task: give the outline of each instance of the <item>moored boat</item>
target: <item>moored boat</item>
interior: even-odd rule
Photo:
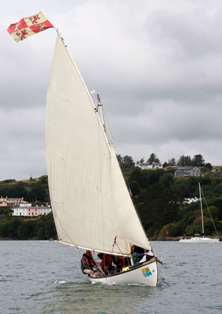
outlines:
[[[196,236],[189,238],[184,238],[179,240],[179,242],[186,243],[217,243],[220,241],[219,237],[215,238],[206,237],[205,235],[204,218],[203,209],[202,196],[202,192],[200,183],[198,184],[199,190],[199,199],[200,203],[201,221],[201,226],[202,236]],[[213,220],[214,229],[215,227],[215,232],[217,233],[216,227]]]
[[[180,239],[179,242],[186,243],[219,243],[220,239],[219,241],[219,238],[215,238],[203,237],[193,237],[188,239]]]

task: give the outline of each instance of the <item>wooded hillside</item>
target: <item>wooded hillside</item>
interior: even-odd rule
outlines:
[[[167,239],[171,237],[177,237],[185,235],[192,235],[200,233],[201,227],[200,206],[199,202],[195,202],[188,204],[184,201],[191,198],[198,197],[198,182],[200,182],[211,214],[214,218],[215,224],[219,233],[222,234],[222,173],[204,172],[204,176],[199,177],[179,178],[175,178],[173,169],[167,168],[150,170],[143,170],[135,165],[130,156],[118,157],[123,173],[134,203],[146,232],[151,239]],[[12,217],[10,209],[5,208],[0,210],[0,238],[25,239],[44,239],[55,238],[56,234],[52,215],[34,218]],[[0,196],[17,197],[24,197],[25,200],[37,204],[42,204],[50,202],[48,189],[47,176],[24,181],[8,180],[0,181]],[[215,232],[205,201],[204,204],[204,210],[206,234],[214,236]]]

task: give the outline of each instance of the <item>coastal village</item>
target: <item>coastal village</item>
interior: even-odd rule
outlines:
[[[154,163],[153,164],[145,163],[138,163],[137,166],[144,170],[153,170],[162,169],[168,171],[170,170],[174,172],[174,176],[177,177],[199,177],[205,173],[206,173],[205,169],[201,168],[202,167],[190,166],[169,166],[163,167],[163,165]],[[208,172],[217,173],[222,173],[222,166],[212,166],[212,168],[208,170]]]
[[[2,197],[1,195],[0,200],[0,208],[7,208],[11,210],[12,214],[12,216],[20,216],[29,217],[46,215],[50,213],[52,208],[48,205],[32,206],[32,203],[30,203],[24,200],[23,197],[19,198],[14,198]]]
[[[199,178],[211,175],[218,178],[222,177],[222,166],[213,166],[210,164],[202,162],[202,166],[195,166],[189,165],[181,166],[180,160],[186,164],[188,156],[181,156],[179,161],[176,163],[173,157],[169,162],[161,163],[154,153],[152,153],[147,161],[143,159],[134,163],[132,157],[128,156],[121,157],[121,155],[117,156],[122,169],[123,173],[128,171],[131,167],[141,169],[141,171],[156,172],[169,173],[176,178],[180,179],[185,178],[190,178],[194,177]],[[14,197],[6,195],[0,195],[0,212],[5,209],[7,209],[9,215],[17,217],[27,217],[31,218],[35,217],[46,216],[52,212],[49,202],[41,200],[35,201],[27,201],[22,193],[19,197]],[[198,198],[194,197],[185,197],[183,202],[188,204],[193,202],[197,202]],[[43,180],[43,181],[47,186],[47,178],[48,177],[44,176],[39,179],[31,179],[31,181],[36,182]],[[204,160],[201,155],[197,155],[193,158],[200,157],[200,160]],[[5,180],[1,181],[2,182],[13,182],[14,180]],[[38,198],[38,195],[35,196]]]

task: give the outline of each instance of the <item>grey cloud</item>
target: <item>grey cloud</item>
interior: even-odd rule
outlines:
[[[0,165],[0,178],[9,178],[20,177],[24,178],[28,176],[40,175],[46,173],[44,139],[44,114],[42,108],[40,107],[35,109],[31,108],[27,109],[15,109],[12,111],[0,111],[0,124],[1,128],[0,137],[1,146]]]
[[[148,19],[147,24],[148,28],[154,30],[152,33],[152,40],[170,46],[174,48],[173,55],[182,58],[191,56],[197,58],[210,54],[215,55],[222,52],[222,46],[220,38],[221,38],[219,30],[221,26],[221,17],[222,11],[221,6],[217,8],[218,9],[213,11],[208,9],[199,7],[190,9],[186,12],[179,12],[175,14],[175,12],[160,11],[153,15],[151,19]]]
[[[215,139],[220,140],[222,136],[221,119],[220,115],[217,115],[219,105],[214,107],[214,108],[206,106],[200,109],[199,107],[191,106],[184,107],[179,104],[169,103],[154,103],[150,112],[145,112],[138,116],[130,116],[123,118],[112,117],[113,132],[119,143],[134,144],[139,143],[143,144],[147,143],[158,144],[168,143],[172,141],[181,141],[181,142],[197,140],[201,142],[206,140]]]
[[[217,163],[221,162],[222,149],[220,139],[222,134],[220,122],[222,97],[222,67],[220,31],[222,22],[222,5],[220,1],[164,1],[159,0],[153,1],[100,1],[96,0],[84,1],[40,1],[33,2],[22,0],[17,4],[5,4],[1,11],[3,24],[0,33],[2,48],[0,64],[1,71],[0,84],[1,93],[0,98],[0,138],[2,145],[0,164],[0,177],[17,176],[29,176],[32,171],[35,175],[45,172],[44,139],[44,114],[45,100],[55,37],[54,31],[50,30],[34,36],[19,44],[12,42],[5,30],[9,23],[14,22],[41,9],[55,25],[60,27],[71,55],[75,57],[82,73],[90,89],[95,89],[99,91],[105,106],[105,110],[114,139],[119,151],[124,154],[131,154],[136,158],[154,151],[158,153],[160,158],[165,160],[177,154],[202,153],[211,161]]]

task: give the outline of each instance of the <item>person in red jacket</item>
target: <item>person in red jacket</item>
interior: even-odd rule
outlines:
[[[113,260],[113,259],[112,255],[107,254],[103,254],[102,256],[102,260],[100,265],[103,271],[106,275],[113,273],[114,268],[112,264]]]
[[[96,277],[100,277],[102,274],[97,265],[92,256],[92,254],[90,250],[87,250],[83,255],[81,261],[81,269],[83,273],[89,275],[87,276]]]

